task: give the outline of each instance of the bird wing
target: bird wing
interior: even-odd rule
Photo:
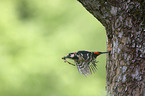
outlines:
[[[75,61],[75,63],[81,75],[82,74],[85,76],[89,76],[87,75],[93,74],[91,73],[96,71],[96,64],[94,62],[90,61]]]

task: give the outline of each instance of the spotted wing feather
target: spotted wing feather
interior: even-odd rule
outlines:
[[[85,76],[89,76],[87,75],[93,74],[91,73],[96,71],[96,64],[94,63],[91,62],[93,61],[89,62],[91,61],[85,62],[87,61],[80,61],[82,62],[75,61],[75,63],[81,75],[82,74]]]

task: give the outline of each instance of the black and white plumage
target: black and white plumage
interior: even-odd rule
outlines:
[[[61,58],[65,60],[64,61],[69,63],[70,64],[75,66],[76,65],[81,75],[82,74],[85,76],[89,76],[87,75],[92,74],[93,71],[93,74],[96,70],[97,69],[96,64],[96,57],[101,54],[107,53],[109,52],[95,52],[84,51],[80,51],[76,52],[70,53],[69,54]],[[67,61],[66,59],[70,59],[74,60],[75,64],[73,64]]]

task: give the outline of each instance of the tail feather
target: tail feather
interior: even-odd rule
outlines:
[[[105,52],[100,52],[98,53],[102,54],[110,53],[112,51],[109,51]]]

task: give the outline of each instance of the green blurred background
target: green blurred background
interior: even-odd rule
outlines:
[[[105,73],[106,55],[102,55],[97,58],[98,64],[97,63],[98,69],[96,73],[87,77],[87,78],[79,74],[77,68],[70,65],[65,62],[60,58],[70,52],[74,52],[79,50],[100,51],[106,51],[106,35],[104,27],[88,12],[85,9],[77,0],[0,0],[0,96],[105,96],[105,91],[106,79]]]

